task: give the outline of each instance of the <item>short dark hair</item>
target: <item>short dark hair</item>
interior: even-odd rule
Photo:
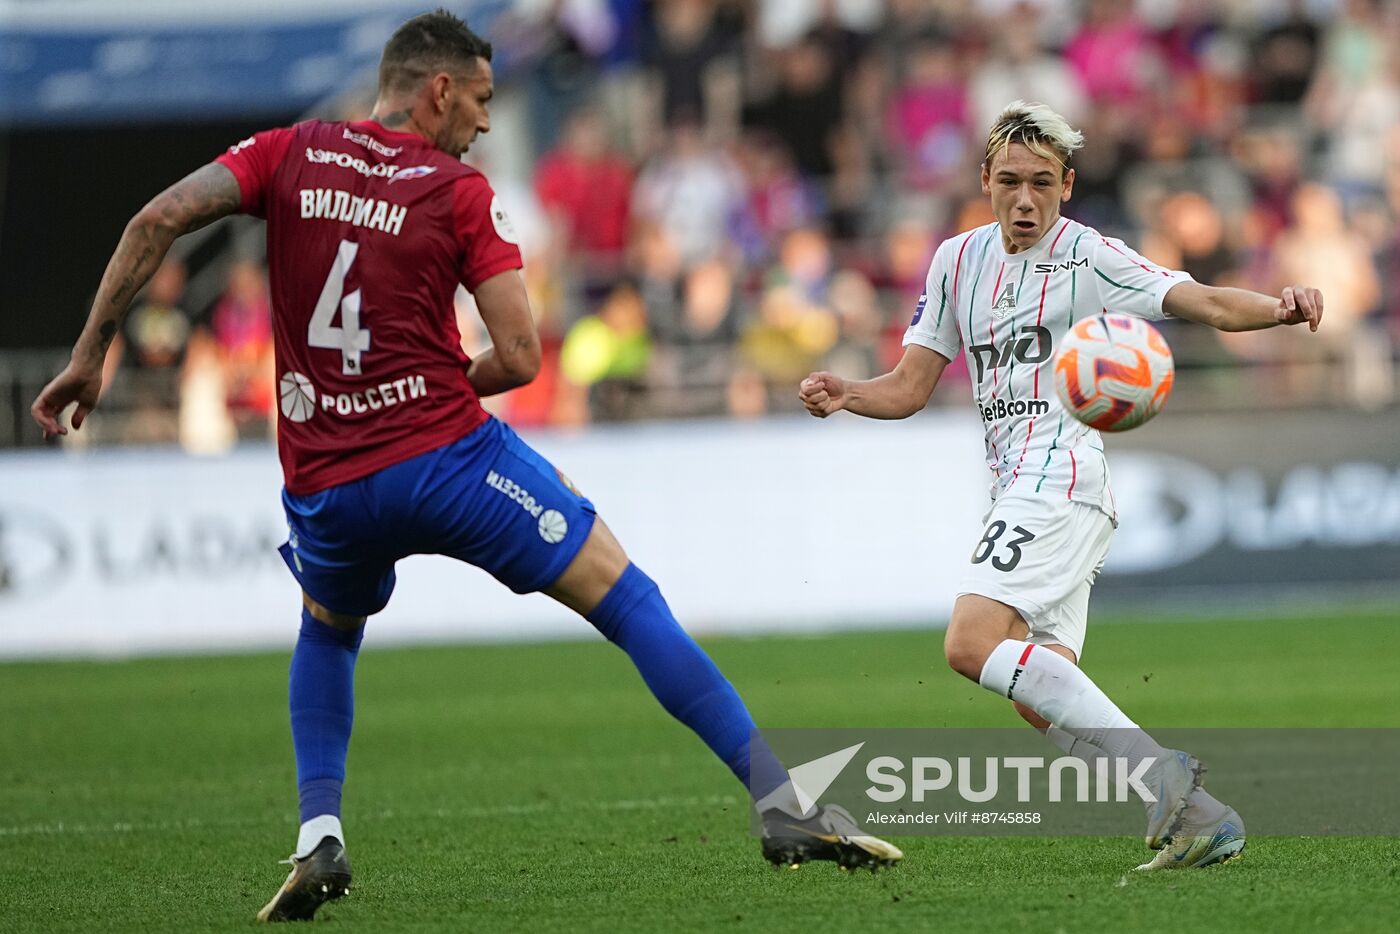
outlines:
[[[429,75],[442,71],[462,73],[475,69],[475,59],[491,60],[493,51],[491,44],[473,32],[463,20],[445,9],[439,9],[412,18],[398,28],[385,45],[379,67],[379,91],[402,92],[410,89]]]

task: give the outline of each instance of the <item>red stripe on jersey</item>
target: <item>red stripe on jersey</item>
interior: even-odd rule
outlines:
[[[1002,281],[1002,277],[1004,276],[1005,268],[1005,262],[1002,262],[1000,266],[997,280],[993,290],[994,296],[999,292],[999,287]]]
[[[1068,227],[1069,222],[1068,219],[1064,219],[1062,227],[1054,240],[1050,249],[1050,253],[1048,258],[1053,259],[1054,250],[1060,238]]]
[[[1041,325],[1043,318],[1043,313],[1049,278],[1047,274],[1042,281],[1042,292],[1039,305],[1036,324],[1037,328]],[[1035,372],[1035,395],[1037,399],[1039,394],[1038,383],[1039,371],[1040,367],[1038,365]]]
[[[1006,267],[1005,262],[1002,262],[999,269],[998,277],[994,286],[993,291],[994,300],[993,305],[995,305]],[[995,345],[995,337],[993,327],[993,315],[989,313],[988,320],[989,344]],[[992,398],[996,399],[996,393],[997,375],[993,367],[993,374],[994,380],[992,390]]]
[[[1077,464],[1072,447],[1069,451],[1072,469],[1072,476],[1071,483],[1067,492],[1067,499],[1072,499],[1072,495],[1077,479]]]
[[[1019,475],[1019,471],[1026,455],[1037,416],[1033,416],[1028,427],[1028,431],[1019,460],[1013,471],[1012,485],[1008,486],[1008,490],[1013,486]],[[1040,300],[1037,317],[1036,326],[1040,326],[1043,319],[1043,313],[1049,278],[1047,274],[1042,281],[1042,293]],[[1038,384],[1040,368],[1037,364],[1034,375],[1034,398],[1039,398],[1039,388]]]
[[[1148,272],[1160,274],[1169,278],[1171,274],[1167,271],[1160,268],[1151,267],[1145,264],[1132,259],[1124,253],[1100,234],[1100,238],[1104,244],[1108,246],[1126,259]]]
[[[994,305],[996,300],[1005,270],[1005,262],[1002,262],[993,291],[994,299]],[[988,320],[989,344],[995,348],[995,337],[993,327],[993,315],[989,313]],[[1000,458],[997,452],[995,441],[991,441],[992,451],[997,460],[995,471],[996,476],[1000,477]],[[997,397],[996,386],[997,388],[997,372],[993,368],[993,385],[991,388],[991,397],[994,401]]]
[[[1012,488],[1019,475],[1020,468],[1028,449],[1029,442],[1032,436],[1036,418],[1034,416],[1028,426],[1027,436],[1023,445],[1023,449],[1017,464],[1013,471],[1013,478],[1012,483],[1008,486],[1008,490]]]

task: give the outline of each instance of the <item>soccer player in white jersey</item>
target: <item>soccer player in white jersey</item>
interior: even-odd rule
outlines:
[[[1131,770],[1151,759],[1144,781],[1157,800],[1147,803],[1147,844],[1161,852],[1139,869],[1209,865],[1229,858],[1243,849],[1246,832],[1238,814],[1200,788],[1201,765],[1192,755],[1162,748],[1076,666],[1083,650],[1090,588],[1106,556],[1117,517],[1100,436],[1064,411],[1053,388],[1053,354],[1069,327],[1085,317],[1111,311],[1153,320],[1175,317],[1234,332],[1305,323],[1316,332],[1323,312],[1322,296],[1315,288],[1289,287],[1278,298],[1246,290],[1198,285],[1187,273],[1160,268],[1115,240],[1059,214],[1072,195],[1075,174],[1069,163],[1084,137],[1047,106],[1016,101],[1004,110],[989,131],[981,172],[982,191],[990,196],[996,222],[950,238],[938,247],[904,343],[904,355],[892,372],[861,382],[818,371],[800,383],[800,396],[810,413],[822,418],[842,409],[870,418],[905,418],[924,408],[945,367],[961,352],[966,354],[993,479],[984,535],[974,546],[945,639],[946,660],[955,671],[1014,702],[1017,712],[1065,751],[1091,760],[1103,755],[1126,759]]]

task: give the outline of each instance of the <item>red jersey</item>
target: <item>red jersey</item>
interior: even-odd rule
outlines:
[[[374,122],[328,123],[312,120],[287,128],[264,131],[242,141],[216,160],[232,170],[241,188],[243,211],[267,219],[268,260],[280,407],[278,444],[287,490],[299,496],[347,482],[457,440],[488,418],[466,376],[469,359],[461,349],[452,300],[459,282],[471,291],[491,276],[523,265],[510,224],[484,176],[415,135],[389,130]]]

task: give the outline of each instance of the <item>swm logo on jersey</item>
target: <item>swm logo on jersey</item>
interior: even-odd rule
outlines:
[[[1038,364],[1050,359],[1052,352],[1052,334],[1046,327],[1026,325],[1021,328],[1021,336],[999,348],[993,343],[969,345],[968,350],[976,362],[978,383],[982,381],[987,371],[1006,366],[1014,359],[1024,364]],[[982,354],[986,354],[985,362]]]
[[[1034,274],[1048,274],[1061,271],[1071,271],[1077,268],[1088,268],[1089,261],[1086,257],[1078,260],[1055,263],[1037,263],[1033,268]]]

